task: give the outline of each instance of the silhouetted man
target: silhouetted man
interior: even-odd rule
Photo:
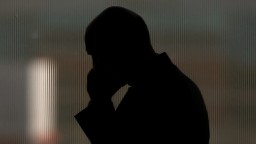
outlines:
[[[159,54],[155,53],[151,45],[149,33],[146,25],[140,16],[126,9],[119,7],[110,7],[105,10],[91,22],[86,31],[85,37],[86,49],[89,55],[91,55],[93,60],[93,69],[88,73],[87,89],[91,99],[87,108],[80,112],[75,117],[81,127],[88,137],[92,144],[158,144],[162,143],[171,144],[209,144],[209,126],[207,112],[202,96],[197,86],[174,65],[169,58],[166,53]],[[111,98],[114,93],[127,83],[130,88],[115,111]]]

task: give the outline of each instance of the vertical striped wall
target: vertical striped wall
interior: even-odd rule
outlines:
[[[256,144],[256,138],[256,59],[256,2],[252,0],[162,0],[136,0],[130,1],[118,0],[20,0],[0,0],[0,143],[18,144],[40,142],[61,144],[78,143],[89,144],[89,141],[76,122],[73,116],[87,106],[89,98],[86,88],[87,74],[92,67],[91,57],[86,54],[83,37],[86,27],[92,19],[108,6],[117,5],[125,7],[134,11],[143,17],[149,28],[153,47],[158,53],[166,52],[175,64],[199,86],[205,100],[210,120],[211,144]],[[113,96],[115,107],[120,102],[128,87],[127,85]],[[43,136],[31,136],[30,128],[40,126],[37,130],[47,134]],[[37,110],[42,111],[42,115],[34,116],[32,112]],[[37,101],[39,105],[31,106],[31,101]],[[42,87],[36,82],[42,77]],[[43,90],[39,95],[36,89]],[[52,114],[53,111],[54,116],[43,116]],[[43,58],[45,62],[39,61]],[[31,125],[30,121],[35,124]]]

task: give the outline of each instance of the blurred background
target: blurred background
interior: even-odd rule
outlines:
[[[143,17],[149,28],[154,49],[159,53],[166,52],[175,64],[198,85],[203,95],[209,115],[210,122],[211,144],[256,144],[256,27],[256,1],[252,0],[134,0],[127,1],[122,0],[0,0],[0,144],[89,144],[88,140],[73,116],[86,107],[89,100],[86,88],[86,76],[91,67],[91,57],[86,54],[83,38],[84,32],[89,22],[108,6],[118,5],[130,9]],[[127,86],[117,93],[113,100],[117,106],[126,90]]]

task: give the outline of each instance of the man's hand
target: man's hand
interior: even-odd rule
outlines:
[[[89,73],[87,77],[87,90],[91,99],[91,101],[100,103],[106,101],[110,101],[112,96],[122,87],[122,84],[121,84],[119,79],[115,77],[114,73],[111,73],[111,72],[99,67],[94,67]]]

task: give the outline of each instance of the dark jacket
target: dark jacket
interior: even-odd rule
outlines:
[[[114,108],[112,102],[103,102],[100,106],[90,103],[87,108],[82,111],[75,116],[76,119],[85,133],[93,144],[140,144],[158,144],[162,143],[169,144],[209,144],[209,125],[207,112],[201,93],[197,86],[172,63],[166,53],[161,53],[148,69],[144,71],[144,72],[134,85],[131,86],[116,110]]]

